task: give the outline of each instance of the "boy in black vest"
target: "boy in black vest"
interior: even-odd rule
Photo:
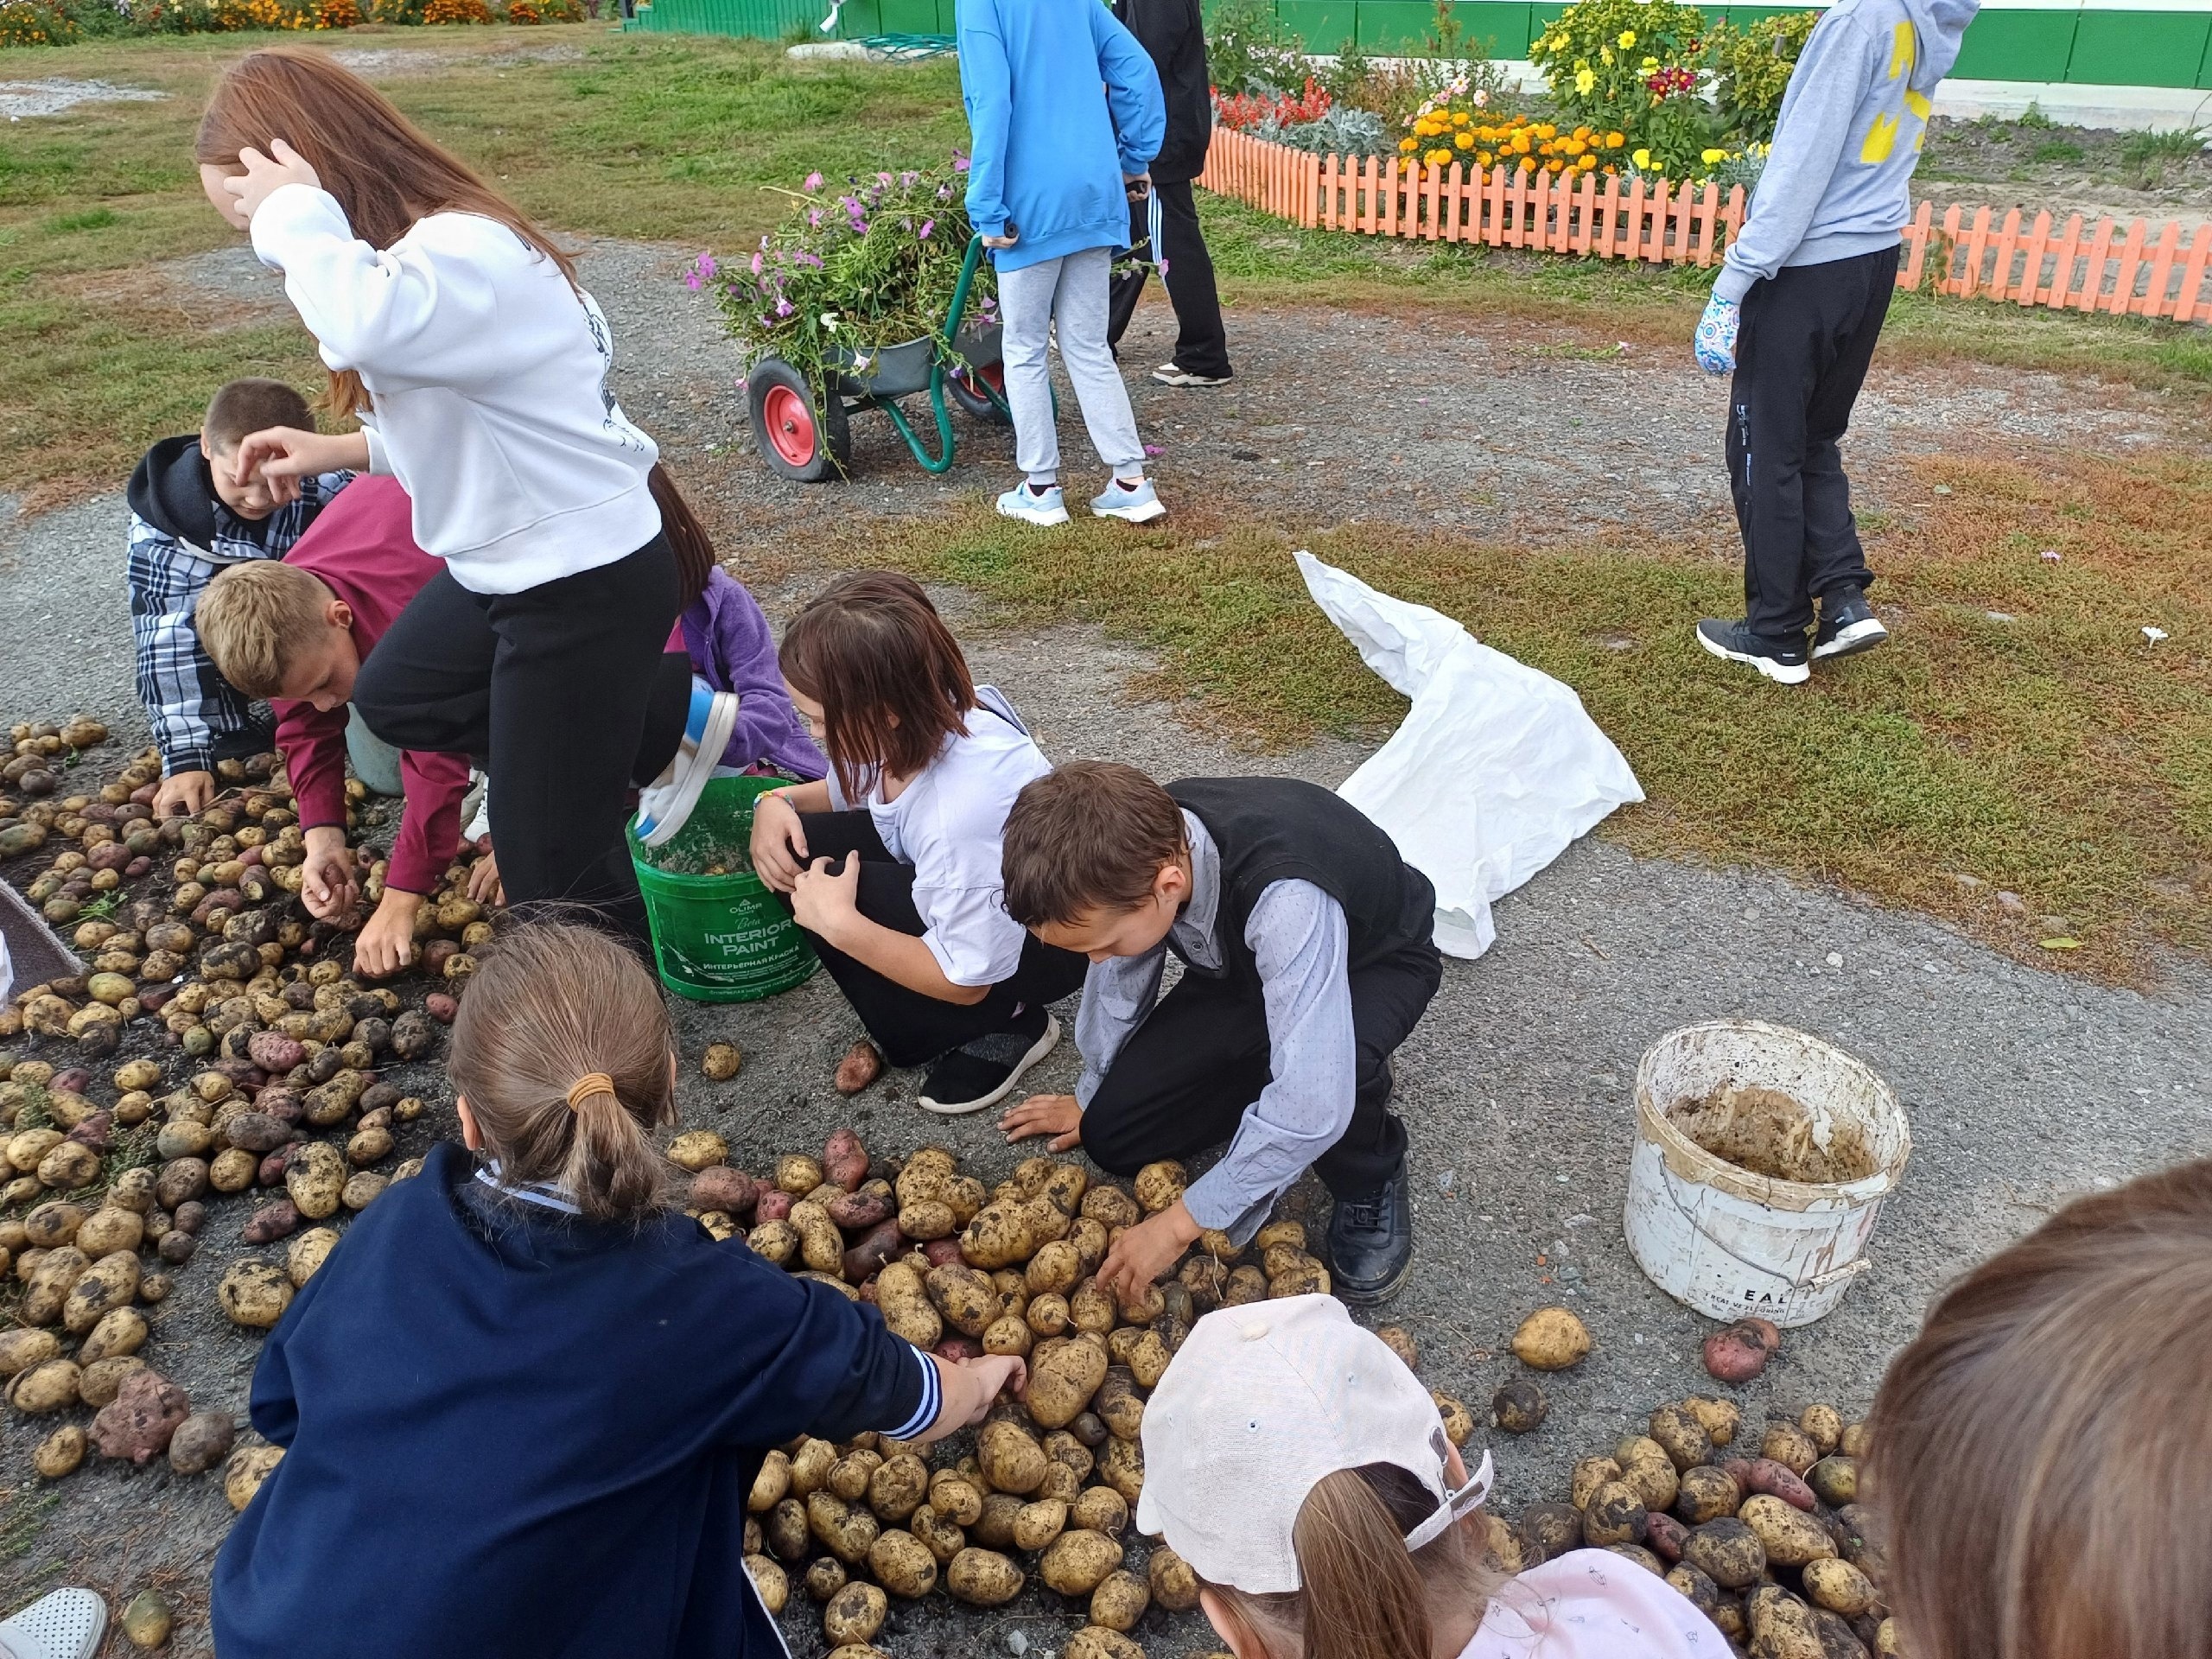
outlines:
[[[1173,1205],[1121,1236],[1099,1269],[1101,1284],[1131,1300],[1173,1265],[1205,1229],[1219,1230],[1241,1246],[1307,1167],[1314,1168],[1337,1200],[1327,1241],[1334,1289],[1348,1302],[1379,1302],[1403,1282],[1413,1256],[1404,1128],[1389,1110],[1391,1054],[1412,1031],[1440,983],[1432,887],[1376,825],[1335,794],[1303,781],[1262,778],[1184,780],[1164,788],[1127,765],[1074,761],[1025,786],[1005,824],[1003,868],[1007,910],[1042,941],[1090,957],[1075,1036],[1085,1065],[1077,1095],[1031,1096],[1001,1119],[1011,1140],[1051,1135],[1054,1152],[1081,1144],[1097,1165],[1120,1175],[1229,1142],[1227,1152]],[[1158,991],[1169,950],[1185,966],[1180,982],[1163,999]]]

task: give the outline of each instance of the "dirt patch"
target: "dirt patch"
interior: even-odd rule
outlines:
[[[585,54],[582,45],[572,41],[545,41],[491,51],[435,51],[416,47],[349,47],[334,49],[330,55],[345,67],[371,81],[383,81],[437,75],[461,65],[581,60]]]
[[[1769,1179],[1812,1184],[1841,1184],[1863,1179],[1875,1172],[1875,1160],[1862,1133],[1854,1126],[1823,1118],[1788,1094],[1760,1084],[1730,1084],[1668,1109],[1668,1120],[1704,1150],[1729,1163]]]
[[[1932,123],[1914,188],[1915,198],[1933,200],[1939,211],[1954,202],[1988,205],[1999,212],[2018,206],[2027,214],[2047,209],[2060,221],[2071,212],[2090,218],[2178,219],[2186,226],[2212,222],[2212,153],[2199,144],[2192,152],[2165,136],[2022,121],[1938,119]]]
[[[57,114],[84,103],[158,101],[168,95],[157,91],[118,86],[103,80],[78,80],[58,78],[33,80],[0,80],[0,114],[12,120]]]

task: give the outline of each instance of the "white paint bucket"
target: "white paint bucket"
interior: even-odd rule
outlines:
[[[1892,1089],[1866,1065],[1810,1035],[1765,1022],[1732,1019],[1681,1028],[1656,1041],[1643,1058],[1637,1077],[1637,1133],[1631,1160],[1625,1217],[1628,1244],[1642,1268],[1662,1290],[1699,1312],[1722,1320],[1757,1315],[1781,1326],[1805,1325],[1833,1310],[1854,1276],[1872,1265],[1865,1253],[1884,1198],[1894,1186],[1911,1151],[1907,1120]],[[1846,1183],[1813,1183],[1767,1178],[1725,1160],[1696,1144],[1667,1116],[1669,1109],[1733,1086],[1777,1090],[1808,1110],[1813,1143],[1826,1151],[1844,1136],[1864,1144],[1872,1173]]]

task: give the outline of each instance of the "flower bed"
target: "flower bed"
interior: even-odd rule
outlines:
[[[365,22],[397,24],[572,22],[584,21],[587,9],[579,0],[0,0],[0,48],[70,44],[91,39],[154,35],[253,30],[321,31],[353,28]]]

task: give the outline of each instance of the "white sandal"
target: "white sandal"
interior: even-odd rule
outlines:
[[[0,1650],[12,1659],[91,1659],[99,1648],[109,1619],[105,1604],[99,1595],[80,1587],[54,1590],[0,1623]]]

